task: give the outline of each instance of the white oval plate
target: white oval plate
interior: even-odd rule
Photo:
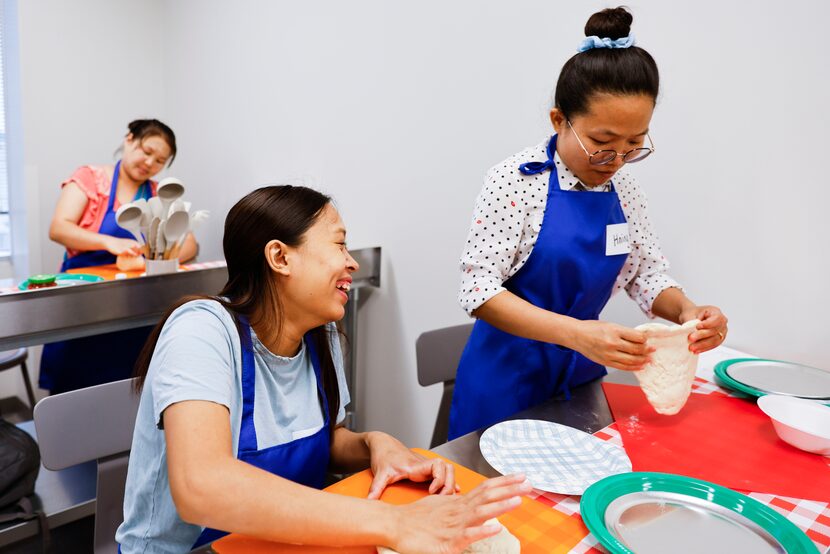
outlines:
[[[592,484],[608,476],[632,471],[632,463],[623,449],[584,432],[561,424],[536,420],[513,420],[497,424],[487,429],[481,436],[480,449],[486,461],[501,474],[524,473],[534,488],[544,491],[570,495],[580,495]]]

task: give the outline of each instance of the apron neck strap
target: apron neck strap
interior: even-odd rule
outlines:
[[[554,154],[556,151],[556,146],[558,135],[553,135],[548,143],[546,148],[547,160],[543,162],[535,161],[522,164],[519,167],[519,171],[524,175],[536,175],[547,171],[551,172],[549,183],[549,193],[554,190],[558,191],[561,190],[557,176],[556,164],[554,160]],[[611,180],[608,184],[610,192],[615,192],[615,188]]]
[[[328,426],[330,421],[329,407],[326,394],[323,386],[322,373],[319,356],[311,332],[309,332],[303,337],[310,356],[313,368],[315,373],[318,393],[323,407],[324,415],[324,426]]]
[[[117,187],[119,179],[121,160],[119,160],[115,165],[111,182],[110,190],[110,194],[108,202],[107,211],[113,211],[115,201],[117,194]],[[148,199],[152,197],[152,191],[150,181],[149,179],[139,185],[135,195],[134,200],[141,198]]]
[[[121,162],[119,159],[114,168],[111,182],[110,191],[107,209],[108,212],[113,210],[115,199],[117,195],[117,188],[119,177]]]

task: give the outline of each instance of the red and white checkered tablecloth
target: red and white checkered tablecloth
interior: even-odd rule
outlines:
[[[806,533],[813,541],[821,553],[830,546],[830,503],[798,499],[748,491],[737,491],[745,494],[766,505],[771,507],[786,517]],[[580,496],[568,496],[534,490],[533,496],[539,501],[569,515],[579,515]],[[730,392],[698,376],[693,384],[693,392],[700,394],[712,394],[731,396]],[[589,534],[570,551],[578,554],[591,553],[603,553],[608,552]],[[594,434],[596,437],[622,447],[623,443],[615,422]],[[827,463],[830,467],[830,458]]]

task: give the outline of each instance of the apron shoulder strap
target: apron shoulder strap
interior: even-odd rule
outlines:
[[[546,161],[536,161],[524,163],[519,166],[519,171],[524,175],[536,175],[548,170],[554,170],[555,168],[553,157],[555,150],[557,135],[553,135],[548,142],[546,149],[547,159]]]
[[[254,415],[256,376],[254,355],[249,322],[245,316],[232,311],[225,306],[235,322],[240,339],[241,351],[241,374],[243,403],[242,404],[242,418],[238,444],[238,452],[257,450],[257,440],[254,419]]]

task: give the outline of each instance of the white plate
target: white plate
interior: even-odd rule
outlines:
[[[561,424],[535,420],[513,420],[494,425],[483,433],[480,440],[480,449],[487,462],[501,474],[524,473],[535,489],[569,495],[580,495],[593,483],[608,476],[632,471],[631,462],[623,449],[584,432]]]

